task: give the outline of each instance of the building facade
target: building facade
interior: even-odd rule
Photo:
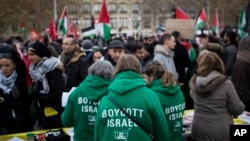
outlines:
[[[171,18],[173,14],[173,5],[178,6],[184,10],[191,18],[196,19],[201,8],[205,8],[210,24],[216,10],[218,11],[220,24],[225,25],[237,25],[238,16],[241,8],[247,5],[247,0],[183,0],[106,0],[110,17],[111,29],[111,33],[138,33],[150,31],[155,32],[156,27],[160,25],[165,27],[167,19]],[[65,5],[67,7],[68,17],[78,29],[80,35],[81,33],[81,29],[89,26],[91,22],[91,16],[92,14],[97,21],[101,6],[102,0],[44,0],[34,1],[30,0],[28,5],[25,0],[20,0],[19,4],[10,4],[11,1],[4,1],[2,5],[9,6],[7,10],[2,10],[2,15],[10,15],[8,16],[2,16],[0,21],[1,25],[0,29],[0,33],[7,33],[14,34],[18,32],[20,21],[24,21],[27,31],[34,29],[41,31],[48,27],[51,20],[57,15],[57,19],[59,19]]]
[[[221,24],[225,25],[229,24],[236,25],[237,23],[237,16],[239,15],[239,11],[242,6],[246,5],[247,2],[243,0],[237,0],[237,2],[233,0],[227,1],[229,0],[192,0],[188,1],[180,0],[156,0],[158,1],[150,0],[106,0],[110,17],[111,33],[135,33],[146,32],[150,31],[154,32],[158,25],[165,26],[167,18],[172,18],[173,12],[172,10],[175,5],[180,7],[194,19],[197,18],[199,12],[201,8],[205,8],[207,13],[208,19],[211,20],[216,9],[218,11]],[[94,15],[95,20],[97,21],[101,6],[102,0],[68,0],[63,4],[68,6],[68,13],[69,17],[78,28],[78,30],[89,26],[91,22],[91,15]]]

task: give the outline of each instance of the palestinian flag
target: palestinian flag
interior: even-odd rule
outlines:
[[[99,34],[103,36],[105,41],[109,40],[110,38],[110,19],[109,14],[107,8],[107,6],[105,0],[103,0],[99,16],[98,21],[98,23],[96,25],[96,32],[97,32],[101,33]]]
[[[239,26],[238,32],[241,38],[244,38],[246,36],[246,32],[244,30],[246,23],[245,10],[243,7],[240,13]]]
[[[240,13],[239,25],[237,26],[239,27],[238,32],[241,38],[243,38],[248,35],[249,30],[249,26],[250,12],[250,0],[249,1],[246,8],[242,8],[241,12]]]
[[[197,35],[197,32],[200,30],[205,28],[207,24],[207,18],[206,13],[204,8],[202,8],[196,21],[195,30],[194,31],[194,35]]]
[[[63,35],[66,35],[67,33],[67,26],[68,28],[67,23],[67,7],[65,6],[62,13],[59,21],[59,25],[58,26],[60,30],[61,30]]]
[[[214,35],[219,35],[220,30],[219,29],[219,20],[218,11],[216,10],[213,20],[212,27],[211,31],[212,29],[212,33],[216,34]]]
[[[180,7],[175,7],[175,11],[174,18],[177,19],[191,19],[189,15],[183,11]]]
[[[93,39],[96,32],[95,29],[95,20],[93,15],[91,15],[91,25],[88,27],[87,27],[80,30],[82,31],[84,36],[87,36],[91,38],[92,39]]]
[[[26,39],[27,38],[27,34],[24,22],[21,22],[19,28],[20,26],[20,32],[23,39]]]

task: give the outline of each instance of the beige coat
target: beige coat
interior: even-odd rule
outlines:
[[[194,75],[190,82],[190,86],[191,90],[190,94],[194,101],[194,112],[195,110],[194,117],[192,127],[192,136],[195,140],[200,141],[229,141],[229,134],[230,124],[233,124],[233,120],[232,115],[240,115],[244,110],[245,106],[240,100],[234,87],[231,81],[226,79],[226,77],[218,72],[212,71],[209,75],[205,77]]]

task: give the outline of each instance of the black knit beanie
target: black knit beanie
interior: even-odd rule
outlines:
[[[51,57],[51,54],[48,48],[45,44],[38,41],[34,42],[34,43],[30,45],[29,50],[30,51],[37,55],[38,56],[42,58],[45,57]]]

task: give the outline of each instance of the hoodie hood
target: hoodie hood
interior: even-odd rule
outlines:
[[[78,88],[79,88],[79,92],[84,94],[88,99],[93,100],[98,100],[104,96],[108,94],[108,87],[111,82],[111,80],[104,78],[100,76],[94,76],[88,75],[84,81],[82,82]]]
[[[178,94],[179,90],[180,92],[180,87],[178,85],[172,86],[173,85],[169,86],[163,86],[162,83],[161,79],[155,79],[157,80],[153,80],[149,85],[149,88],[155,92],[160,93],[166,95],[173,95]]]
[[[170,50],[169,50],[163,46],[159,44],[155,46],[154,54],[156,55],[157,54],[163,54],[165,56],[169,56],[174,57],[174,52]]]
[[[121,95],[125,94],[131,91],[140,87],[146,87],[146,83],[141,75],[133,71],[124,71],[119,73],[115,76],[115,77],[112,83],[110,84],[109,89],[112,92]]]
[[[216,71],[213,71],[211,72],[206,76],[205,77],[201,76],[194,75],[190,81],[190,87],[194,92],[198,94],[202,94],[204,95],[209,93],[219,86],[223,84],[225,82],[226,78],[227,77],[223,75]]]

